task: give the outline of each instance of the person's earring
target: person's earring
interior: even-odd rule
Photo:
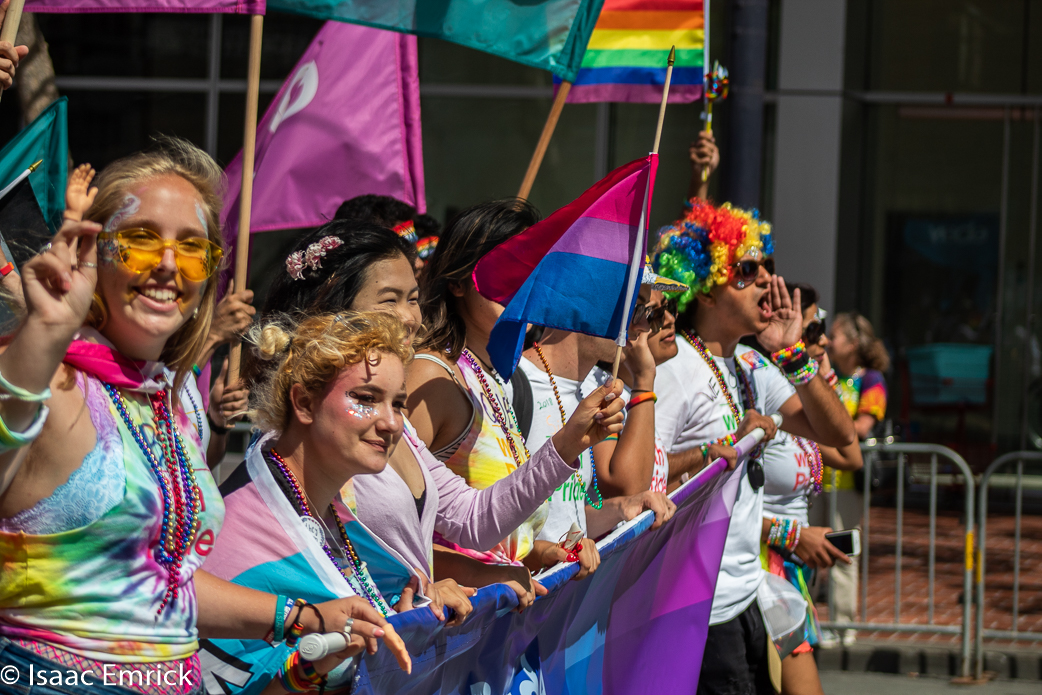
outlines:
[[[192,315],[193,320],[197,318],[199,313],[199,307],[197,306],[193,312],[193,317]]]

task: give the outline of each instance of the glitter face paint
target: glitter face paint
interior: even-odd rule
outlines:
[[[123,221],[139,211],[141,203],[140,199],[132,194],[128,194],[123,199],[120,207],[106,222],[103,227],[104,231],[109,232],[116,230]],[[100,264],[115,267],[119,258],[118,241],[114,239],[100,240],[97,241],[98,259]]]
[[[371,420],[376,414],[376,408],[367,404],[363,404],[348,395],[348,405],[346,412],[350,415],[360,420]]]
[[[208,226],[205,211],[203,207],[199,202],[195,202],[194,204],[197,217],[200,223],[200,225],[205,234],[208,232]]]

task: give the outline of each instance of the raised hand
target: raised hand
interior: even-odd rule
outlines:
[[[610,434],[620,432],[623,426],[623,415],[622,382],[616,378],[611,387],[603,386],[595,390],[581,402],[563,427],[552,438],[554,446],[561,457],[567,462],[575,461],[584,450],[598,443]]]
[[[15,72],[20,60],[28,54],[29,49],[26,45],[14,46],[9,42],[0,42],[0,88],[7,90],[13,85]],[[10,0],[5,0],[0,6],[0,27],[5,21]]]
[[[649,390],[653,390],[656,373],[655,359],[648,344],[650,331],[641,331],[635,339],[629,339],[623,351],[623,359],[620,364],[619,375],[631,388]]]
[[[23,266],[22,277],[28,320],[41,322],[50,328],[65,332],[71,337],[82,325],[91,305],[97,280],[97,259],[96,236],[102,229],[98,223],[66,221],[43,251]]]
[[[83,216],[92,205],[98,192],[97,188],[90,185],[96,173],[92,165],[84,163],[80,165],[70,173],[66,190],[66,209],[64,214],[65,220],[78,221],[82,220]]]
[[[800,290],[796,289],[791,297],[787,289],[783,278],[779,275],[774,275],[771,279],[770,299],[771,303],[771,317],[768,326],[757,335],[757,339],[764,348],[770,352],[774,352],[793,345],[801,339],[802,333],[802,319]]]

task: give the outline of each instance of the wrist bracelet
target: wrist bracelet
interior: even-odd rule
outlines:
[[[313,690],[312,684],[305,679],[298,671],[297,666],[300,661],[299,652],[293,651],[287,658],[277,675],[279,682],[285,689],[291,693],[305,693]]]
[[[0,400],[7,400],[12,399],[27,402],[42,402],[51,398],[52,394],[49,388],[45,388],[39,393],[33,393],[23,388],[17,386],[11,383],[0,372],[0,388],[7,392],[6,394],[0,394]]]
[[[794,371],[785,373],[787,380],[794,386],[804,385],[813,380],[819,371],[819,366],[816,360],[808,359],[804,364]]]
[[[32,423],[22,432],[12,432],[0,416],[0,454],[26,446],[31,443],[37,438],[41,431],[49,413],[49,409],[45,406],[41,406],[38,411]]]
[[[777,550],[784,550],[789,552],[793,552],[799,543],[800,533],[802,525],[798,520],[788,518],[780,520],[776,517],[771,519],[771,527],[768,534],[767,545]]]
[[[657,402],[657,397],[654,392],[648,391],[639,394],[639,395],[632,397],[626,406],[627,411],[640,404],[648,401]]]
[[[286,614],[285,607],[289,599],[282,595],[278,595],[276,605],[273,627],[273,642],[277,643],[284,641],[285,631],[285,624]]]
[[[300,620],[302,616],[304,608],[307,603],[305,599],[299,598],[293,602],[293,608],[297,610],[297,618],[292,622],[285,639],[286,644],[292,647],[296,645],[302,635],[304,627]]]
[[[212,434],[215,434],[219,436],[225,435],[233,429],[232,427],[224,427],[217,425],[211,416],[207,409],[206,418]]]
[[[0,267],[0,278],[5,277],[10,274],[14,271],[14,264],[9,261],[4,266]]]
[[[839,378],[834,369],[830,369],[829,371],[823,374],[824,378],[825,378],[831,387],[835,387],[839,382]]]

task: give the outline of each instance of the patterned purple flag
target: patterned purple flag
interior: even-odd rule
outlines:
[[[272,102],[258,126],[251,225],[251,232],[318,226],[331,219],[342,201],[364,193],[394,196],[425,212],[416,36],[331,21],[320,30]],[[228,184],[223,215],[227,235],[234,235],[238,223],[241,152],[227,168]]]
[[[24,11],[36,13],[214,13],[265,14],[265,0],[26,0]]]

